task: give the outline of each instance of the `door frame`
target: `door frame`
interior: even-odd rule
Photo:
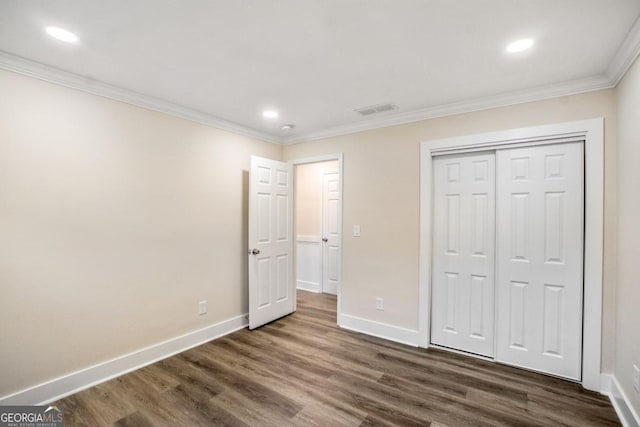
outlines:
[[[341,307],[342,283],[343,244],[344,240],[343,214],[344,210],[343,205],[344,176],[343,171],[343,153],[338,153],[334,154],[330,154],[290,160],[288,162],[293,168],[294,177],[293,186],[293,190],[294,198],[293,202],[295,208],[296,181],[295,176],[295,167],[300,165],[324,162],[338,160],[338,168],[340,192],[339,198],[340,204],[340,254],[338,275],[339,279],[339,283],[337,289],[337,317],[336,321],[339,326],[341,323],[342,311]],[[294,245],[294,268],[293,276],[294,289],[297,282],[296,272],[297,254],[296,245]],[[294,228],[293,236],[296,237],[295,228],[296,230],[296,219],[297,215],[294,210],[293,226]],[[298,302],[294,299],[294,312]]]
[[[509,147],[555,143],[565,140],[584,140],[585,172],[585,207],[583,324],[582,383],[584,388],[601,392],[601,355],[603,267],[604,193],[604,117],[591,119],[448,138],[423,141],[420,145],[420,244],[419,267],[419,345],[427,349],[430,345],[430,340],[432,249],[432,185],[432,159],[434,155],[447,153],[489,150],[499,147]]]

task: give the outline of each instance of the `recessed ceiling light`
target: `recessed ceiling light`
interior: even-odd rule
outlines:
[[[509,44],[506,48],[507,52],[511,53],[515,53],[522,52],[532,47],[534,43],[534,40],[529,38],[525,38],[527,39],[521,39],[513,42]]]
[[[79,40],[78,36],[71,32],[67,30],[58,27],[52,26],[48,26],[45,30],[49,35],[59,40],[70,43],[75,43]]]
[[[281,125],[281,130],[286,130],[284,131],[292,130],[295,126],[292,124],[286,124],[282,126]]]
[[[276,111],[272,110],[267,110],[262,113],[264,118],[273,119],[278,117],[279,115],[280,114]]]

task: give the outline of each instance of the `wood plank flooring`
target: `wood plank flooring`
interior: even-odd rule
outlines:
[[[418,349],[336,328],[336,297],[298,291],[298,312],[254,331],[243,330],[55,402],[64,408],[66,426],[284,426],[616,426],[620,424],[607,398],[596,393],[583,390],[580,385],[538,374],[443,351]]]

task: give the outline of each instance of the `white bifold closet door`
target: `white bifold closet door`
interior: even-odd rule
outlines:
[[[581,377],[584,208],[583,169],[583,144],[579,142],[504,150],[498,150],[497,212],[497,359],[503,362],[577,380]]]
[[[494,355],[494,279],[495,203],[495,155],[490,153],[449,156],[434,159],[434,223],[432,297],[432,343],[490,357]]]
[[[434,158],[434,208],[431,342],[435,344],[494,358],[501,362],[576,380],[581,379],[584,183],[583,143],[577,142],[497,150],[493,153],[453,155]]]

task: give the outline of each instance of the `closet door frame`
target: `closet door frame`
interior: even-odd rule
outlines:
[[[604,206],[604,118],[595,118],[586,120],[508,130],[449,138],[423,141],[420,146],[420,244],[419,321],[418,330],[420,347],[428,348],[430,344],[431,290],[432,261],[433,157],[439,155],[558,143],[584,141],[585,175],[584,179],[585,191],[584,280],[582,376],[582,385],[587,389],[600,392],[606,384],[602,382],[601,367],[602,297]]]

